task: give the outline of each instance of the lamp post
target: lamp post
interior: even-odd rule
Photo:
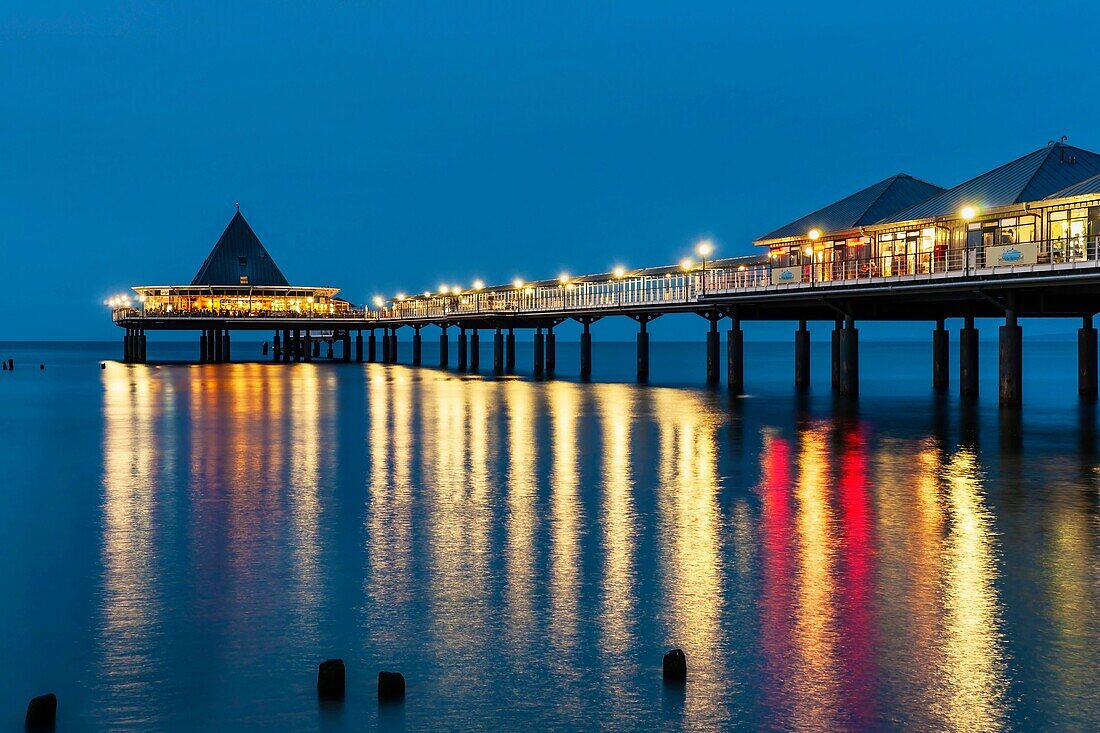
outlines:
[[[478,279],[473,282],[473,289],[475,293],[475,311],[480,314],[480,294],[485,286],[483,280]]]
[[[814,248],[812,245],[804,249],[805,254],[809,256],[810,260],[810,275],[811,285],[815,280]],[[819,229],[810,229],[807,235],[810,241],[815,243],[820,239],[821,233]]]
[[[617,303],[621,308],[622,302],[622,285],[621,281],[625,274],[625,269],[621,266],[614,267],[613,275],[616,281],[618,281],[615,286],[617,295]]]
[[[706,295],[706,257],[712,253],[713,249],[712,243],[708,240],[701,240],[696,247],[696,252],[701,256],[701,270],[702,274],[701,287],[701,293],[704,298]]]
[[[960,216],[964,222],[963,234],[964,254],[964,276],[968,276],[969,272],[970,257],[969,236],[969,224],[975,217],[977,212],[974,206],[965,206],[960,211]]]

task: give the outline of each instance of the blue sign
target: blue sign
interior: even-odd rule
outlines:
[[[789,270],[785,270],[780,274],[780,279],[785,280],[791,280],[794,276],[793,272]]]
[[[1000,259],[1004,262],[1015,262],[1023,258],[1023,254],[1018,248],[1012,248],[1002,251]]]

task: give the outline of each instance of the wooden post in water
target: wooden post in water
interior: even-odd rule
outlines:
[[[644,382],[648,380],[649,374],[649,335],[647,329],[648,319],[644,316],[637,319],[639,326],[639,331],[637,335],[637,371],[636,375],[639,382]]]
[[[586,318],[582,322],[583,329],[580,341],[580,375],[582,379],[587,379],[591,377],[592,363],[592,338],[590,330],[591,320]]]
[[[841,353],[840,342],[840,335],[842,328],[843,320],[838,317],[835,321],[831,337],[831,349],[832,361],[831,384],[834,392],[840,392]]]
[[[356,361],[358,363],[362,363],[364,354],[363,351],[363,340],[362,329],[358,330],[357,329],[355,349]],[[330,343],[330,359],[331,357],[331,341]]]
[[[448,326],[444,324],[441,328],[441,332],[439,344],[440,368],[444,369],[448,367],[449,357],[448,351],[449,345],[447,332]]]
[[[412,343],[412,365],[419,366],[422,364],[422,338],[420,333],[422,326],[416,325],[413,326],[414,332]]]
[[[471,372],[479,372],[480,349],[479,332],[475,326],[472,331],[470,341],[469,368]]]
[[[716,314],[706,316],[711,324],[707,334],[706,341],[706,382],[709,386],[718,384],[720,380],[719,373],[719,352],[720,338],[718,328],[718,317]]]

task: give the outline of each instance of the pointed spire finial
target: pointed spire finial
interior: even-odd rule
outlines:
[[[236,202],[236,209],[238,213],[240,210],[240,203],[238,202]]]

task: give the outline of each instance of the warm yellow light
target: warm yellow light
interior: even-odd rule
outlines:
[[[569,281],[569,276],[564,273],[559,276],[559,282],[562,284],[567,284]]]
[[[482,290],[485,286],[484,282],[480,279],[478,279],[473,282],[473,290]]]
[[[430,298],[431,296],[431,295],[430,291],[426,291],[422,294],[426,298]]]
[[[686,258],[680,262],[681,268],[686,271],[690,269],[693,263],[690,259]]]
[[[533,294],[534,290],[532,287],[526,287],[524,291],[527,295]]]
[[[713,246],[710,240],[704,239],[697,244],[696,251],[702,257],[707,257],[713,252]]]
[[[960,210],[960,215],[964,220],[969,221],[973,219],[976,215],[976,209],[972,206],[965,206]]]
[[[138,298],[139,302],[144,303],[147,301],[147,297],[144,295],[140,295]]]
[[[808,233],[808,237],[812,240],[816,240],[820,238],[821,234],[820,230],[816,229],[811,229]]]
[[[515,289],[521,289],[524,285],[524,280],[517,278],[513,280],[513,285]]]
[[[746,266],[744,265],[740,265],[738,268],[739,271],[744,271],[746,270]]]
[[[398,293],[396,296],[396,300],[400,302],[405,300],[407,296],[403,293]]]
[[[807,247],[803,250],[803,254],[807,256],[811,256],[813,252],[813,250],[811,247]]]
[[[378,308],[382,307],[384,303],[383,299],[379,296],[375,296],[373,300],[374,305]]]
[[[446,295],[449,291],[448,285],[442,284],[439,287],[440,294],[441,293]]]
[[[625,276],[625,270],[622,266],[618,266],[614,268],[613,274],[615,278],[619,279]]]

